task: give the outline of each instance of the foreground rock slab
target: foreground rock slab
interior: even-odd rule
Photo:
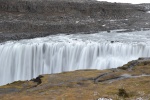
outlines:
[[[9,84],[0,87],[0,96],[1,100],[18,100],[16,99],[23,100],[98,100],[101,98],[106,98],[115,100],[119,99],[119,100],[123,99],[128,100],[133,100],[141,98],[144,100],[149,100],[150,98],[150,92],[149,88],[150,84],[150,59],[148,58],[140,58],[140,59],[133,61],[132,61],[125,65],[117,69],[99,70],[81,70],[69,72],[64,72],[59,74],[45,75],[41,75],[35,79],[33,79],[29,81],[19,81]]]

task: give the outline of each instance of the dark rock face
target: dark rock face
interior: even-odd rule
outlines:
[[[41,78],[44,76],[39,75],[41,76],[39,76],[36,78],[31,80],[31,81],[36,82],[37,82],[37,86],[38,85],[42,83]]]
[[[114,3],[103,2],[99,2],[94,0],[1,0],[0,3],[0,36],[1,42],[4,41],[12,39],[33,38],[33,37],[51,35],[49,34],[64,33],[68,33],[87,32],[108,31],[114,29],[123,29],[121,28],[132,30],[139,30],[142,28],[149,28],[149,14],[146,13],[146,10],[143,5],[120,4]]]

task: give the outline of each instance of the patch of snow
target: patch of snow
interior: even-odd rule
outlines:
[[[109,20],[112,21],[117,21],[115,20]]]
[[[102,25],[104,27],[107,25],[104,25],[106,24]]]
[[[147,13],[150,13],[150,11],[147,11]]]
[[[124,19],[127,21],[129,19]]]
[[[150,24],[146,22],[145,25],[146,25]]]
[[[135,100],[143,100],[142,97],[140,97]]]
[[[78,21],[76,21],[76,24],[80,22]]]
[[[114,99],[108,98],[100,98],[97,100],[112,100]]]

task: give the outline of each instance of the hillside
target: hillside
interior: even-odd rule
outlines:
[[[83,1],[77,0],[43,0],[0,0],[0,41],[3,42],[9,40],[16,40],[26,38],[30,38],[60,33],[66,33],[68,34],[81,32],[86,33],[91,33],[101,31],[108,31],[116,29],[126,29],[130,31],[139,30],[141,30],[149,28],[150,14],[146,13],[147,9],[143,5],[121,4],[105,2],[100,2],[93,0],[81,0]]]

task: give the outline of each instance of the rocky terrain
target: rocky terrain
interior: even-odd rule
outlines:
[[[123,4],[104,2],[99,2],[95,0],[0,0],[0,42],[3,42],[9,40],[16,40],[26,38],[30,38],[44,36],[53,34],[62,33],[68,34],[81,32],[84,33],[89,33],[101,31],[106,31],[110,32],[110,30],[119,29],[127,29],[127,31],[142,30],[149,29],[150,25],[150,14],[146,12],[149,10],[149,4],[134,5],[130,4]]]
[[[35,79],[29,80],[31,81],[19,81],[9,84],[0,87],[0,96],[1,100],[17,100],[19,97],[19,100],[98,100],[98,98],[110,98],[114,100],[149,100],[150,98],[150,92],[149,88],[150,82],[150,58],[139,58],[138,60],[132,61],[125,65],[116,69],[100,70],[83,70],[70,72],[66,72],[58,74],[46,75],[41,75]]]
[[[101,31],[105,31],[110,32],[115,29],[126,29],[126,31],[137,31],[150,29],[150,13],[146,13],[150,10],[150,4],[139,4],[139,5],[111,3],[107,2],[99,2],[95,0],[0,0],[0,42],[4,42],[10,40],[17,40],[21,39],[38,37],[61,33],[68,34],[72,34],[81,33],[86,34]],[[34,79],[26,81],[19,81],[8,84],[0,87],[0,100],[65,100],[97,100],[101,98],[110,98],[114,100],[150,100],[150,91],[149,87],[150,83],[150,58],[139,58],[138,60],[132,61],[125,65],[121,67],[115,69],[99,70],[84,70],[68,72],[65,72],[57,74],[45,75],[41,75]]]

